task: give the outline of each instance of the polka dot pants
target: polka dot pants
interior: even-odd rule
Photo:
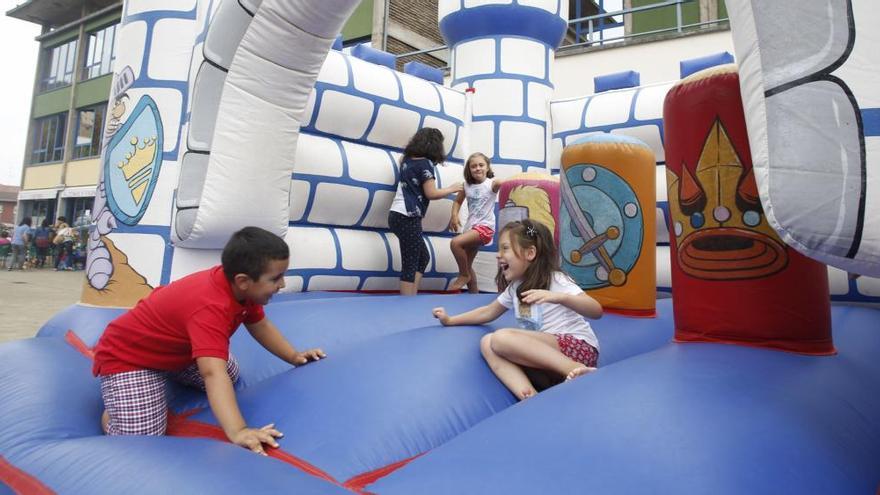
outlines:
[[[402,263],[401,281],[408,282],[414,282],[416,272],[424,273],[430,258],[422,233],[421,217],[409,217],[390,210],[388,220],[391,231],[398,237]]]

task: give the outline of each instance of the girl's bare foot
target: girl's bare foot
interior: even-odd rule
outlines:
[[[470,277],[468,276],[459,275],[450,285],[448,290],[454,292],[459,291],[467,285],[470,281]]]
[[[520,400],[522,401],[530,398],[534,396],[535,392],[534,390],[524,390],[519,394],[521,395]]]
[[[590,373],[597,369],[593,367],[582,366],[578,366],[569,372],[565,380],[569,381],[580,376]]]

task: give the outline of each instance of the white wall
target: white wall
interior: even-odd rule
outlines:
[[[551,79],[555,86],[554,100],[587,95],[594,93],[593,77],[629,70],[640,72],[641,85],[670,81],[679,79],[679,61],[699,57],[726,51],[734,53],[730,31],[716,31],[711,33],[694,35],[673,39],[598,50],[572,55],[558,52]]]

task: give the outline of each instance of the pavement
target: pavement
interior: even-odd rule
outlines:
[[[51,268],[8,271],[4,268],[0,268],[0,344],[8,341],[33,337],[46,321],[61,310],[79,301],[84,279],[84,271],[55,271]]]

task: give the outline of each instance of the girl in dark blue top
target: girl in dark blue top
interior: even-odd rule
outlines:
[[[390,229],[398,237],[402,262],[400,289],[401,295],[413,295],[417,293],[420,280],[429,261],[429,255],[422,236],[421,219],[425,216],[430,200],[437,199],[462,191],[462,183],[458,182],[446,188],[436,188],[434,165],[445,160],[443,145],[444,137],[437,128],[423,128],[416,132],[407,145],[401,160],[400,178],[396,194],[391,206],[388,219]]]

